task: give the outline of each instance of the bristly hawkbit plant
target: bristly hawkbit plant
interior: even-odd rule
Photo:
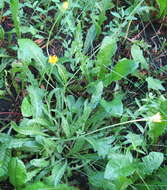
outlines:
[[[159,55],[157,49],[152,50],[145,48],[147,29],[139,14],[147,8],[144,0],[125,1],[93,0],[75,1],[71,0],[63,2],[59,0],[45,1],[32,1],[6,0],[4,6],[10,4],[10,9],[12,13],[12,18],[18,40],[18,46],[9,51],[8,46],[4,43],[6,28],[3,22],[11,17],[6,17],[1,21],[3,29],[1,33],[0,42],[1,47],[0,54],[6,51],[12,57],[0,57],[0,89],[4,89],[5,85],[9,88],[12,95],[11,110],[4,111],[1,107],[4,101],[0,98],[0,189],[4,190],[3,184],[7,184],[9,190],[11,185],[15,190],[88,190],[154,190],[167,188],[166,175],[167,170],[165,153],[167,144],[165,140],[167,121],[166,111],[167,107],[167,100],[165,92],[166,73],[159,66],[157,74],[153,68],[154,59],[150,59],[150,55],[158,56],[156,60],[156,67],[158,67],[158,60],[165,56],[165,44],[163,54]],[[24,32],[25,38],[21,33],[19,20],[27,21],[26,26],[29,30]],[[24,18],[19,17],[19,7],[23,7]],[[157,45],[155,38],[151,38],[147,43]],[[4,90],[7,98],[9,94]],[[4,113],[9,115],[3,117]],[[3,14],[8,15],[9,11]]]
[[[18,39],[22,38],[21,37],[20,23],[19,16],[19,7],[20,5],[19,0],[10,0],[10,8],[12,15],[12,20],[13,20],[16,33]]]

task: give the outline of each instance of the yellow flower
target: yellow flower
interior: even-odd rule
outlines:
[[[66,1],[62,3],[62,8],[65,10],[67,10],[69,6],[69,5],[68,1]]]
[[[55,55],[49,55],[49,59],[48,62],[52,64],[56,64],[58,61],[58,57]]]
[[[162,122],[162,118],[159,112],[149,118],[149,121],[157,123]]]

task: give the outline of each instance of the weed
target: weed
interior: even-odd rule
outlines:
[[[166,133],[167,119],[166,112],[167,108],[166,87],[166,66],[163,58],[166,58],[166,46],[165,25],[159,24],[160,18],[166,16],[165,9],[167,5],[159,1],[153,2],[143,0],[123,1],[93,0],[75,1],[71,0],[63,2],[59,0],[39,1],[27,1],[5,0],[0,2],[0,63],[0,106],[0,118],[0,186],[2,190],[8,189],[25,190],[35,189],[74,190],[127,190],[142,189],[153,190],[166,188]],[[159,15],[156,19],[152,16],[157,9],[153,6],[157,2],[159,6]]]

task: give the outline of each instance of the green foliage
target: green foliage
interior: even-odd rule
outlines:
[[[0,164],[0,181],[2,181],[7,178],[8,174],[8,163],[9,165],[11,151],[6,148],[6,146],[2,145],[1,144],[0,151],[1,149]]]
[[[148,82],[148,87],[149,89],[160,90],[165,90],[165,88],[163,87],[161,83],[162,83],[160,80],[152,78],[153,77],[148,77],[147,79],[146,77],[147,84]]]
[[[109,154],[109,160],[107,164],[105,169],[104,178],[108,179],[113,180],[121,179],[121,177],[125,177],[129,176],[133,174],[135,170],[135,167],[133,163],[133,159],[132,155],[128,153],[128,154],[125,155],[117,153],[112,154],[112,152],[110,156]]]
[[[37,183],[26,185],[25,189],[24,187],[23,190],[42,190],[40,189],[45,190],[51,189],[54,190],[76,190],[78,189],[65,185],[67,184],[62,184],[55,186],[57,187],[52,187],[45,184],[41,182],[35,182]]]
[[[105,80],[105,85],[107,86],[112,83],[111,82],[120,80],[121,79],[132,73],[137,69],[138,65],[138,63],[133,60],[129,60],[129,59],[124,58],[122,59],[116,64],[112,70],[112,72],[106,75]]]
[[[28,39],[19,39],[18,42],[19,46],[18,53],[18,59],[22,60],[21,61],[30,63],[33,58],[36,62],[37,68],[44,68],[46,64],[46,60],[45,56],[44,56],[42,51],[32,40]]]
[[[5,33],[3,28],[4,27],[0,26],[0,40],[4,40],[4,34],[5,36],[4,32]]]
[[[27,175],[26,169],[24,164],[20,159],[16,157],[12,157],[9,163],[9,167],[8,171],[9,175],[9,179],[12,185],[14,185],[16,188],[21,186],[25,184],[26,183]]]
[[[157,4],[158,3],[160,11],[159,12],[159,17],[163,17],[167,15],[167,2],[162,0],[156,0]]]
[[[76,190],[80,189],[101,190],[111,190],[162,189],[167,187],[166,180],[166,136],[167,118],[166,77],[165,54],[167,45],[162,26],[158,29],[159,23],[154,24],[157,20],[152,23],[150,10],[155,10],[154,6],[155,2],[142,0],[124,1],[95,0],[73,1],[63,2],[59,0],[43,1],[26,1],[2,0],[0,4],[0,125],[0,184],[11,185],[18,190]],[[166,3],[157,0],[160,10],[159,16],[165,17],[166,13]],[[49,62],[51,54],[57,56],[58,60],[55,64]],[[145,20],[149,20],[148,26]],[[155,35],[154,31],[159,31]]]
[[[100,49],[97,56],[97,66],[99,67],[99,71],[98,75],[101,79],[101,77],[104,78],[104,75],[107,69],[106,67],[112,65],[111,59],[114,55],[116,51],[117,47],[117,39],[112,36],[106,36],[103,40],[101,45],[100,48]]]
[[[159,152],[150,152],[149,155],[146,156],[142,158],[143,162],[140,167],[139,173],[143,174],[144,175],[152,174],[153,171],[158,169],[162,163],[164,158],[163,154]]]
[[[18,39],[21,38],[20,24],[19,15],[19,7],[20,5],[19,0],[10,0],[10,7],[12,15],[12,18],[14,23],[16,34]]]
[[[148,65],[146,60],[143,55],[143,51],[141,49],[138,45],[134,44],[135,45],[132,45],[131,49],[131,53],[134,60],[136,62],[141,64],[142,68],[147,69],[148,69]]]

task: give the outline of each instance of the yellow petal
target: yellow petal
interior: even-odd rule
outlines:
[[[63,1],[62,8],[65,10],[69,9],[68,8],[69,4],[66,0],[64,3]]]
[[[55,55],[49,55],[49,59],[48,62],[52,64],[56,64],[58,61],[58,57]]]

